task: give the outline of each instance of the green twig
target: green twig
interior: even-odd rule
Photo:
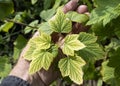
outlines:
[[[5,19],[6,21],[15,23],[20,25],[27,26],[29,27],[38,29],[38,27],[31,26],[27,24],[20,22],[15,21],[11,19]]]

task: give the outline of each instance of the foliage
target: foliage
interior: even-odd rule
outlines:
[[[63,11],[59,9],[56,14],[52,19],[50,19],[49,23],[51,28],[49,28],[56,32],[61,33],[69,33],[71,31],[72,27],[72,22],[68,19],[67,19],[66,15],[62,12]]]
[[[4,56],[0,57],[0,77],[4,77],[9,73],[11,69],[11,65],[8,61],[8,60],[7,56]]]
[[[78,84],[82,84],[83,82],[82,76],[83,76],[82,68],[83,64],[84,66],[85,64],[84,60],[80,57],[79,56],[75,56],[73,57],[68,57],[60,60],[59,65],[59,67],[63,77],[68,76],[69,76],[71,80],[72,80],[76,83]],[[76,71],[73,71],[74,70]]]
[[[14,6],[12,0],[0,0],[0,19],[3,19],[10,14],[14,12]]]
[[[69,34],[62,38],[60,42],[58,41],[59,43],[55,42],[57,43],[52,42],[55,40],[51,40],[52,36],[49,34],[44,33],[40,31],[38,36],[31,39],[30,40],[28,43],[29,47],[30,46],[27,52],[25,53],[24,58],[31,61],[32,60],[31,64],[30,62],[30,66],[29,73],[32,74],[33,74],[38,71],[42,69],[48,70],[50,66],[53,61],[54,57],[58,56],[57,53],[55,54],[52,53],[55,52],[60,52],[61,49],[63,54],[67,56],[62,57],[62,55],[59,57],[63,58],[65,59],[60,59],[59,64],[58,63],[62,76],[64,77],[69,76],[70,79],[74,82],[78,84],[82,84],[83,82],[83,73],[82,68],[85,64],[85,61],[79,56],[82,54],[76,55],[78,54],[74,51],[78,51],[81,52],[86,47],[85,44],[89,46],[87,47],[91,47],[88,45],[93,43],[93,46],[97,47],[95,49],[95,50],[91,48],[93,50],[91,54],[91,50],[86,50],[84,54],[86,54],[90,52],[90,56],[95,53],[96,53],[101,57],[100,54],[103,55],[102,49],[99,46],[96,42],[96,37],[92,36],[93,35],[86,33],[82,33],[81,31],[80,35],[78,34]],[[61,37],[62,33],[69,33],[72,29],[72,25],[71,27],[72,20],[69,20],[66,15],[67,15],[62,12],[60,8],[57,11],[57,12],[51,20],[50,18],[49,25],[51,30],[53,30],[53,32],[58,32],[56,33],[60,34],[60,35],[58,39]],[[55,51],[52,50],[51,47],[55,47],[57,45],[59,49],[55,49]],[[91,58],[89,57],[84,55],[83,57],[86,58]],[[73,20],[76,20],[79,17],[75,16],[77,17],[77,18]],[[89,40],[92,38],[93,38],[93,40]],[[96,54],[94,55],[98,56]],[[52,52],[50,52],[51,50]],[[85,19],[86,21],[86,18]],[[38,66],[35,66],[36,65]],[[77,77],[78,76],[80,77]]]
[[[97,8],[94,9],[91,14],[90,21],[89,20],[88,24],[94,24],[101,21],[103,22],[103,25],[105,25],[111,21],[112,20],[117,18],[120,14],[119,15],[120,11],[120,4],[119,6],[120,1],[118,0],[116,0],[114,3],[114,0],[113,1],[111,0],[103,1],[105,0],[96,0]]]
[[[30,74],[32,74],[42,69],[48,70],[52,63],[54,63],[54,59],[60,58],[58,62],[59,63],[55,63],[56,70],[60,70],[62,77],[60,77],[65,85],[72,84],[70,83],[82,84],[86,86],[90,86],[90,81],[97,83],[97,86],[119,86],[120,84],[120,62],[119,64],[120,58],[120,21],[120,0],[83,0],[79,1],[79,4],[86,4],[89,8],[90,18],[85,14],[79,14],[75,11],[71,11],[65,14],[61,11],[62,5],[63,5],[70,0],[30,0],[32,1],[26,0],[0,0],[0,77],[1,79],[8,75],[13,66],[16,62],[22,50],[28,41],[29,48],[28,51],[24,54],[24,58],[31,61],[29,70]],[[89,31],[85,32],[80,32],[79,34],[75,34],[71,32],[73,30],[72,26],[73,22],[81,23],[81,25],[86,26],[90,26]],[[39,32],[39,36],[32,38],[30,37],[38,30]],[[56,86],[55,82],[52,86]],[[57,40],[54,39],[56,36]]]
[[[75,22],[84,23],[88,21],[89,17],[88,16],[84,14],[80,14],[76,12],[72,11],[68,12],[66,15],[71,21]]]

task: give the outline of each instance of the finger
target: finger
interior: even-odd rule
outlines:
[[[77,9],[76,11],[81,14],[86,13],[84,12],[88,12],[88,7],[85,5],[80,5]]]
[[[72,11],[76,9],[77,7],[78,1],[80,0],[72,0],[68,2],[63,8],[63,12],[66,13],[69,11]]]
[[[83,13],[87,15],[90,16],[90,13],[88,12]]]
[[[36,37],[40,35],[39,31],[35,32],[32,38]]]
[[[88,31],[89,26],[88,28],[88,26],[84,26],[80,23],[75,23],[73,26],[72,34],[73,33],[77,33],[78,35],[79,32],[83,32]],[[76,11],[80,14],[85,14],[89,16],[90,14],[88,11],[88,7],[85,5],[80,5],[77,9]]]

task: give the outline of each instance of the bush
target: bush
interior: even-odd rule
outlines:
[[[42,45],[45,41],[41,42],[41,41],[35,39],[31,39],[29,43],[36,41],[36,43],[41,43],[42,47],[41,48],[46,50],[53,49],[53,51],[48,52],[41,52],[40,50],[36,50],[33,54],[37,56],[36,52],[40,52],[39,54],[47,53],[45,58],[49,57],[52,58],[47,60],[50,63],[56,56],[59,51],[56,47],[54,39],[51,45],[51,35],[53,32],[60,33],[59,36],[63,35],[64,42],[62,47],[57,45],[62,51],[66,58],[60,60],[58,64],[57,64],[60,69],[63,78],[61,78],[62,82],[61,83],[66,85],[70,85],[74,82],[78,84],[82,84],[85,86],[87,85],[92,86],[120,86],[119,80],[120,76],[120,62],[119,64],[120,58],[120,23],[119,25],[120,17],[120,0],[87,0],[79,1],[79,4],[86,4],[90,13],[90,19],[85,15],[79,15],[75,12],[70,12],[64,15],[58,8],[68,2],[68,0],[30,0],[32,1],[26,0],[1,0],[0,3],[0,59],[0,77],[1,79],[7,76],[14,65],[16,63],[20,53],[28,41],[37,30],[39,30],[43,32],[41,36],[36,39],[45,39],[46,36],[50,42],[45,46]],[[77,22],[90,27],[89,31],[85,32],[81,32],[78,34],[73,34],[65,35],[71,31],[72,25],[71,21]],[[30,73],[34,73],[40,69],[39,67],[32,71],[34,65],[30,67]],[[42,67],[47,70],[51,64],[48,64],[42,63]],[[56,18],[64,19],[61,24]],[[32,60],[32,59],[27,57],[29,53],[26,53],[25,58]],[[56,85],[55,81],[51,86]],[[55,14],[55,19],[50,19],[54,16]],[[68,17],[69,21],[65,19]],[[53,53],[54,50],[58,52]],[[65,28],[61,27],[63,22],[63,27]],[[64,63],[67,61],[69,63]],[[32,57],[32,52],[31,55]]]

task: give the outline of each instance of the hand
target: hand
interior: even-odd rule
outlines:
[[[24,59],[23,56],[26,51],[27,50],[29,46],[27,45],[22,52],[18,61],[16,65],[13,69],[9,75],[17,76],[18,77],[23,79],[24,80],[28,81],[31,85],[32,86],[48,86],[55,80],[59,77],[60,77],[60,72],[55,70],[54,65],[54,63],[52,63],[52,64],[48,71],[46,71],[43,69],[36,73],[32,75],[29,75],[28,71],[30,62]],[[78,0],[72,0],[66,4],[63,9],[63,12],[66,13],[69,11],[75,10],[79,13],[82,13],[89,14],[87,11],[87,6],[83,5],[77,6],[77,4]],[[77,33],[81,31],[87,31],[86,27],[84,27],[80,24],[78,23],[77,23],[73,24],[73,26],[74,29],[73,33]],[[40,34],[37,32],[36,32],[33,37],[35,37]]]

